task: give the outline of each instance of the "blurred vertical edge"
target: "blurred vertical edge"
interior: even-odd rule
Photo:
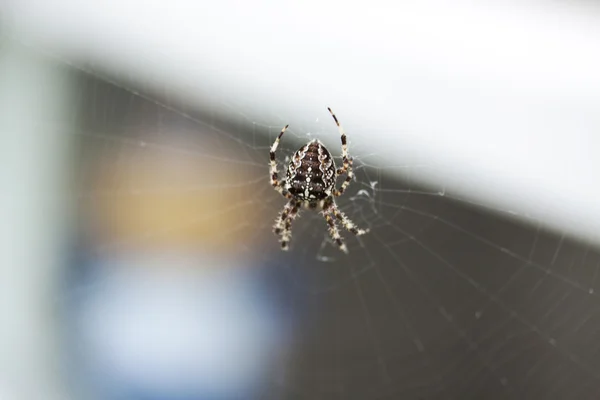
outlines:
[[[56,300],[59,272],[64,267],[66,254],[65,247],[70,217],[69,199],[71,147],[76,112],[73,108],[72,87],[67,69],[31,52],[12,38],[3,14],[0,36],[0,141],[1,172],[0,223],[0,393],[11,399],[64,399],[69,397],[63,384],[58,347],[58,305]]]

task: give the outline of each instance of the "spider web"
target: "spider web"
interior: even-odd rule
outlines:
[[[541,221],[517,219],[508,211],[486,207],[448,193],[445,187],[422,187],[412,178],[416,171],[443,177],[446,172],[434,163],[424,165],[402,160],[384,166],[377,154],[363,152],[364,144],[352,137],[357,128],[345,123],[343,110],[335,110],[347,134],[356,177],[337,204],[360,227],[370,229],[370,234],[357,238],[340,228],[351,254],[345,257],[330,240],[322,216],[304,210],[294,223],[290,252],[282,253],[271,230],[275,218],[286,202],[268,183],[268,148],[291,116],[275,115],[264,105],[232,104],[211,93],[210,100],[197,109],[166,87],[153,83],[140,87],[93,73],[77,71],[79,98],[85,119],[76,139],[80,146],[79,203],[84,209],[111,197],[120,203],[156,194],[147,191],[134,171],[140,160],[151,160],[158,165],[174,158],[202,167],[197,181],[185,183],[183,191],[217,196],[223,204],[188,212],[166,229],[140,228],[126,237],[118,236],[93,240],[92,251],[105,254],[159,240],[170,233],[198,228],[207,218],[235,213],[237,219],[225,218],[215,231],[221,253],[236,252],[252,258],[256,264],[276,264],[284,273],[286,284],[294,288],[307,306],[311,320],[303,327],[291,360],[270,382],[270,399],[436,399],[494,398],[597,399],[600,389],[598,298],[600,255],[597,248],[545,229]],[[339,134],[324,105],[316,105],[311,126],[290,126],[279,147],[277,155],[281,178],[287,158],[309,139],[320,138],[340,163]],[[101,166],[114,179],[127,175],[128,186],[98,185],[87,169],[89,165]],[[178,179],[170,171],[165,165],[165,178]]]

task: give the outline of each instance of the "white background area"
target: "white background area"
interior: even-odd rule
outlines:
[[[600,191],[597,176],[600,166],[596,156],[600,138],[600,12],[589,3],[478,3],[465,1],[448,3],[434,0],[406,2],[279,1],[105,1],[101,2],[16,0],[5,3],[10,23],[37,45],[42,43],[68,59],[84,59],[127,78],[150,80],[169,85],[188,100],[200,103],[214,97],[269,109],[296,126],[309,126],[316,117],[326,117],[325,107],[332,106],[363,150],[378,154],[382,165],[435,164],[443,174],[412,174],[417,181],[443,188],[448,193],[525,217],[534,217],[557,229],[594,240],[600,224]]]

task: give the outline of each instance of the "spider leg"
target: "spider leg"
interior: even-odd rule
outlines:
[[[362,229],[358,228],[356,224],[351,221],[343,212],[338,209],[336,204],[334,203],[330,206],[330,210],[342,224],[346,229],[352,233],[357,236],[363,235],[369,232],[369,229]]]
[[[291,224],[298,214],[300,203],[294,200],[290,200],[284,207],[275,223],[273,231],[276,235],[280,236],[280,239],[282,250],[287,251],[289,248],[289,242],[291,238]]]
[[[343,239],[340,234],[337,226],[334,219],[331,215],[328,210],[324,210],[322,213],[329,227],[329,232],[332,239],[336,243],[340,250],[347,254],[348,254],[348,250],[346,245]]]
[[[347,138],[345,132],[343,128],[340,124],[336,116],[330,108],[328,108],[337,126],[340,133],[342,146],[342,154],[343,166],[339,168],[336,172],[338,176],[344,173],[347,173],[347,176],[345,180],[342,184],[339,190],[337,189],[333,191],[333,196],[341,196],[349,185],[353,177],[352,162],[352,158],[349,157],[348,153]]]
[[[278,180],[278,171],[277,164],[275,158],[275,153],[278,147],[280,140],[284,133],[287,129],[289,125],[286,125],[275,140],[273,144],[270,149],[270,167],[271,183],[275,190],[286,198],[291,199],[292,195],[284,189],[283,183]]]
[[[296,209],[296,212],[292,213],[285,222],[284,230],[280,241],[282,250],[284,251],[288,251],[289,249],[289,243],[291,239],[291,226],[292,222],[298,214]]]
[[[350,184],[354,176],[354,175],[352,167],[352,159],[350,159],[349,165],[348,169],[344,171],[344,167],[340,167],[338,170],[337,175],[341,175],[341,173],[346,172],[347,174],[346,178],[343,182],[340,188],[341,189],[334,189],[332,193],[334,196],[338,197],[342,195]]]
[[[278,218],[277,218],[273,227],[273,232],[274,234],[279,236],[282,234],[284,226],[285,220],[287,219],[290,212],[295,204],[295,201],[292,200],[287,203],[279,214]]]
[[[336,116],[329,107],[328,109],[332,116],[337,126],[340,133],[342,146],[343,171],[346,171],[351,165],[348,154],[347,139],[346,134],[343,128],[340,124]]]
[[[346,172],[347,170],[342,166],[343,167],[339,167],[336,171],[336,175],[339,176]],[[353,158],[351,157],[348,158],[349,164],[350,168],[351,167],[353,163]]]

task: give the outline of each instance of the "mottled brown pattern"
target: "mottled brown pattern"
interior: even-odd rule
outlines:
[[[335,166],[330,153],[320,142],[311,142],[306,146],[304,146],[295,153],[294,159],[298,158],[301,161],[299,167],[294,169],[288,169],[287,176],[287,180],[290,184],[289,192],[299,199],[317,202],[326,198],[331,194],[335,181]]]
[[[360,229],[342,212],[337,207],[334,198],[343,194],[353,178],[352,159],[348,154],[346,134],[332,110],[328,108],[339,130],[342,146],[342,154],[343,166],[336,170],[334,160],[329,152],[320,141],[314,139],[295,152],[288,166],[286,178],[279,182],[275,153],[282,137],[289,125],[285,125],[270,148],[270,161],[271,183],[277,192],[289,200],[280,213],[273,228],[274,233],[280,237],[281,246],[282,250],[288,250],[291,237],[291,224],[298,214],[300,207],[315,210],[319,209],[329,225],[329,231],[332,238],[341,251],[347,253],[348,249],[340,235],[333,216],[338,219],[347,230],[357,236],[367,233],[368,229]],[[346,178],[338,190],[335,186],[337,177],[346,173]]]

